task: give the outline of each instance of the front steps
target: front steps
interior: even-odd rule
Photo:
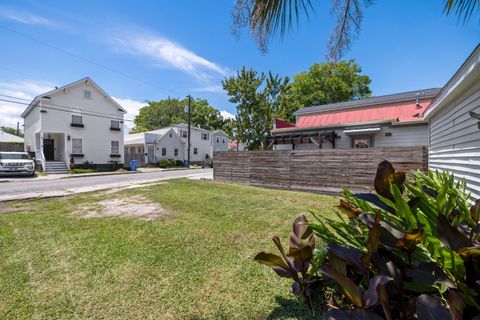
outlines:
[[[46,161],[45,166],[45,173],[50,174],[65,174],[69,173],[69,170],[65,161]]]

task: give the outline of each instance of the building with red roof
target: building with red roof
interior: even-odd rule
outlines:
[[[418,146],[428,146],[428,123],[424,120],[423,115],[427,107],[439,92],[439,88],[428,89],[374,97],[358,100],[308,107],[297,110],[294,114],[296,118],[295,124],[279,119],[275,120],[272,137],[265,139],[264,148],[272,148],[276,150],[308,149],[325,148],[360,148],[383,147]]]

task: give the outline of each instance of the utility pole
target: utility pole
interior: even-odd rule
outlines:
[[[16,135],[19,136],[19,122],[17,122],[17,124]]]
[[[187,153],[187,158],[188,168],[190,165],[190,160],[191,142],[191,98],[190,94],[186,97],[188,97],[188,134],[187,138],[188,142]]]

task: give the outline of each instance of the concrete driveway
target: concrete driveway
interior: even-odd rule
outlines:
[[[204,179],[212,179],[213,172],[212,169],[191,169],[187,170],[146,172],[131,174],[123,174],[99,176],[87,176],[75,178],[59,179],[29,179],[27,178],[0,183],[0,202],[5,201],[62,196],[65,196],[77,193],[119,188],[132,188],[148,183],[177,178]]]

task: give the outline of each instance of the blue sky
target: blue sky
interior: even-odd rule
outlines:
[[[0,1],[0,93],[29,99],[35,95],[88,76],[92,78],[130,111],[127,117],[132,119],[145,100],[158,100],[168,96],[183,97],[189,93],[196,97],[205,98],[216,108],[235,114],[235,109],[221,88],[221,80],[230,75],[243,66],[290,76],[307,69],[311,64],[324,61],[327,40],[335,21],[330,12],[330,1],[322,1],[315,16],[282,39],[273,38],[267,54],[260,52],[246,29],[238,39],[231,34],[233,1],[222,0],[130,1],[40,1]],[[378,0],[365,10],[361,34],[345,57],[356,60],[372,80],[371,89],[377,95],[441,86],[452,76],[480,40],[478,17],[466,24],[458,23],[456,17],[442,15],[442,0]],[[24,106],[0,101],[0,125],[15,125]]]

